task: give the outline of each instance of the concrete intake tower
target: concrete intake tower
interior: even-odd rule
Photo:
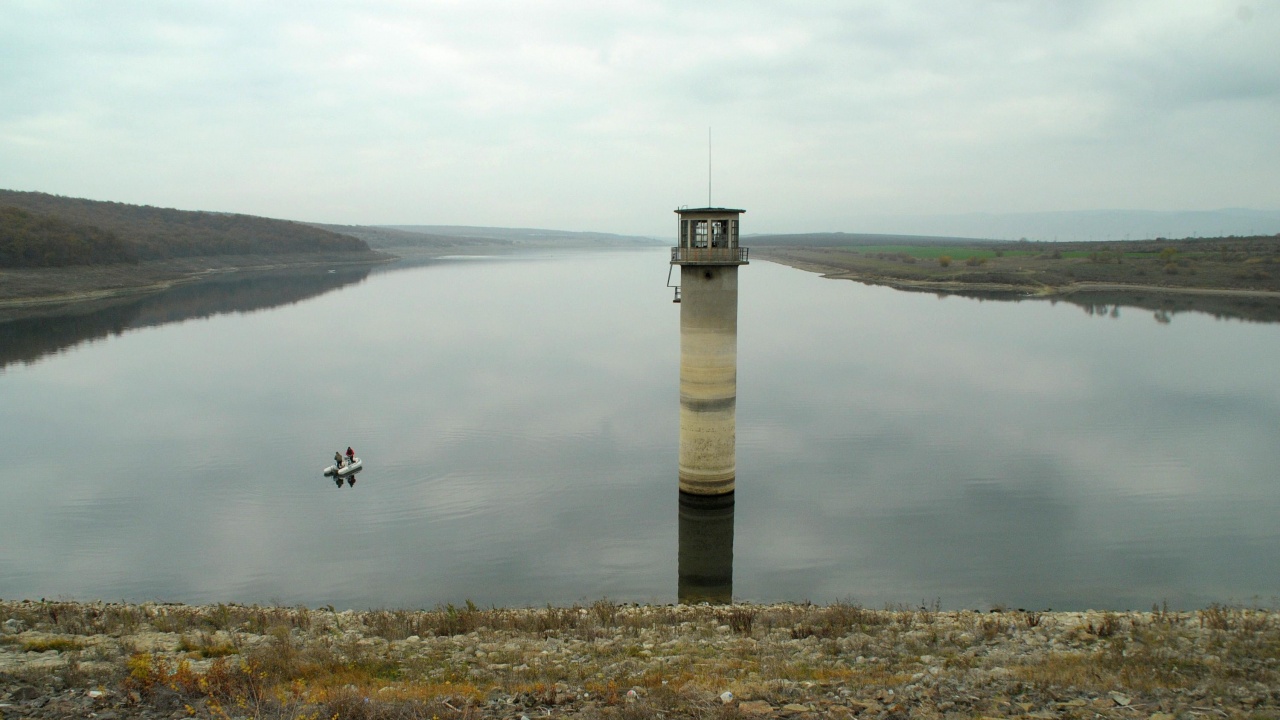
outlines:
[[[736,351],[738,266],[748,264],[748,249],[739,246],[739,217],[745,210],[707,207],[675,210],[679,217],[678,244],[671,251],[671,265],[680,267],[680,279],[675,298],[681,307],[679,491],[704,497],[734,493],[736,473]]]

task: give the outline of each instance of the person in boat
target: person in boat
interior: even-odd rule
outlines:
[[[348,465],[352,465],[354,461],[355,455],[353,449],[349,446],[346,451],[347,463]]]
[[[335,470],[343,468],[343,459],[340,451],[335,451]]]

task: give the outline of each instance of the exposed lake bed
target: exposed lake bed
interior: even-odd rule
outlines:
[[[1155,608],[1150,612],[944,612],[932,608],[872,610],[853,605],[636,606],[603,600],[561,608],[487,609],[448,606],[429,610],[336,611],[298,607],[140,605],[0,602],[0,714],[27,717],[222,717],[247,714],[257,717],[424,717],[453,718],[578,717],[716,717],[963,718],[974,717],[1187,719],[1205,717],[1271,717],[1279,707],[1277,651],[1280,646],[1280,617],[1273,611],[1215,606],[1190,614]]]

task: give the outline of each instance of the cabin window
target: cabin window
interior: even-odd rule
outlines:
[[[711,247],[718,248],[723,248],[728,247],[727,220],[716,220],[711,223],[712,236],[711,241]]]

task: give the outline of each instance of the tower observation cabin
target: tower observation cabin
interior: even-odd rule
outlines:
[[[739,209],[706,207],[702,208],[682,208],[675,211],[679,216],[678,244],[672,248],[671,263],[681,265],[748,265],[748,249],[739,245],[739,216],[746,211]]]

